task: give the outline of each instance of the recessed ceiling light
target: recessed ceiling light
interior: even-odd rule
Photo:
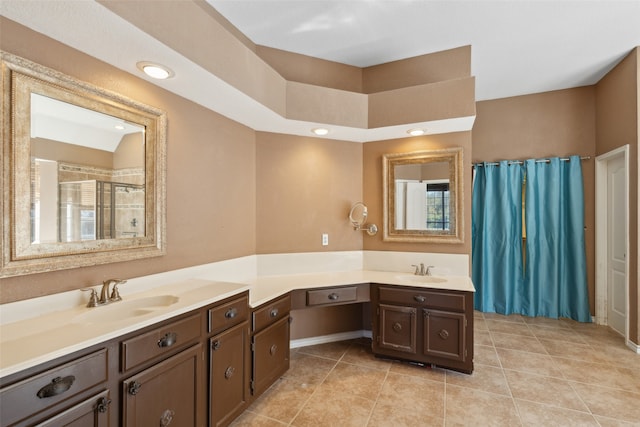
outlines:
[[[407,131],[408,134],[412,136],[420,136],[425,134],[426,133],[424,129],[419,129],[415,128],[417,129],[411,129]]]
[[[124,130],[125,128],[125,126],[121,124],[116,125],[115,126],[114,125],[115,129],[120,130]]]
[[[329,133],[329,129],[325,128],[316,128],[312,129],[312,131],[313,133],[319,136],[323,136],[328,134]]]
[[[143,61],[144,62],[138,62],[137,65],[138,69],[139,69],[149,76],[153,78],[160,79],[166,79],[174,76],[174,72],[165,66],[155,63]]]

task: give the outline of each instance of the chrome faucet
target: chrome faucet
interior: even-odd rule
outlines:
[[[116,302],[122,300],[118,289],[118,285],[126,283],[126,280],[114,279],[108,279],[103,281],[99,299],[95,289],[91,288],[82,289],[82,291],[87,291],[91,292],[89,301],[86,307],[95,307],[108,304],[111,302]],[[112,284],[113,286],[109,295],[109,290]]]
[[[419,265],[413,265],[411,266],[416,268],[415,269],[414,275],[427,276],[431,276],[432,274],[431,269],[435,267],[433,266],[427,266],[425,267],[424,263],[420,263]]]

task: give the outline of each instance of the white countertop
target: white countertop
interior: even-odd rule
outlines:
[[[251,307],[256,307],[292,290],[369,283],[375,283],[465,291],[476,291],[469,277],[461,276],[432,277],[428,276],[413,276],[407,273],[354,270],[342,272],[299,274],[259,277],[241,283],[223,282],[200,279],[188,279],[123,297],[123,301],[102,307],[90,308],[80,306],[0,325],[0,378],[125,334],[216,302],[249,290]],[[130,308],[142,301],[163,301],[166,299],[170,304],[137,310]],[[125,312],[134,314],[130,316],[120,315]],[[112,312],[118,315],[110,316]]]

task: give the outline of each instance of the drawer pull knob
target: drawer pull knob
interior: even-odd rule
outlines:
[[[224,373],[225,379],[230,379],[233,375],[235,371],[235,370],[233,367],[229,366],[225,371],[225,375]]]
[[[172,332],[166,334],[158,341],[157,345],[161,348],[167,347],[171,347],[173,345],[177,342],[177,334]]]
[[[236,317],[238,313],[238,310],[235,308],[230,308],[225,314],[225,318],[230,319],[232,319]]]
[[[167,409],[163,413],[160,419],[160,425],[161,427],[165,427],[169,426],[172,421],[174,416],[175,416],[175,411]]]
[[[59,377],[54,378],[51,382],[43,387],[36,393],[39,398],[44,398],[53,397],[61,394],[65,392],[70,389],[74,382],[76,378],[70,375],[63,378]]]
[[[141,389],[142,384],[136,381],[133,382],[128,385],[128,394],[136,396],[139,391],[140,387]]]
[[[277,317],[279,312],[280,311],[276,308],[275,308],[270,311],[270,317],[273,318]]]
[[[414,300],[421,303],[425,302],[426,298],[422,295],[416,295],[415,297],[414,295]]]
[[[399,323],[397,322],[393,324],[392,329],[396,332],[400,332],[402,329],[402,325]]]
[[[101,413],[106,413],[110,404],[112,403],[111,399],[108,399],[103,397],[99,399],[97,403],[96,410]]]
[[[212,348],[214,351],[218,350],[221,346],[221,342],[218,340],[217,340],[212,343]]]
[[[439,336],[443,339],[447,339],[449,336],[449,332],[447,330],[443,329],[439,332]]]
[[[336,293],[332,293],[328,295],[328,299],[334,301],[339,299],[339,295]]]
[[[273,344],[270,348],[270,355],[273,356],[276,352],[278,347],[276,346],[278,345]]]

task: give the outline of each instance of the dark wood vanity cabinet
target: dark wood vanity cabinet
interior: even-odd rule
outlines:
[[[290,319],[291,299],[288,294],[268,302],[254,309],[252,313],[252,335],[251,339],[252,359],[252,368],[251,391],[255,398],[264,392],[281,376],[289,369],[290,361],[290,329],[289,325]]]
[[[0,427],[51,426],[95,426],[102,427],[133,426],[191,426],[198,427],[227,425],[245,409],[250,400],[249,386],[251,361],[249,350],[249,318],[248,291],[234,296],[48,362],[7,376],[0,379]]]
[[[249,343],[248,297],[244,296],[230,301],[208,311],[208,319],[209,334],[216,334],[209,339],[209,423],[210,427],[227,426],[248,406],[250,399],[249,383],[250,379],[250,357],[248,353]]]
[[[377,355],[436,365],[467,373],[473,372],[473,293],[469,292],[426,288],[377,285],[372,285],[371,293],[374,308],[373,331],[373,350]]]

